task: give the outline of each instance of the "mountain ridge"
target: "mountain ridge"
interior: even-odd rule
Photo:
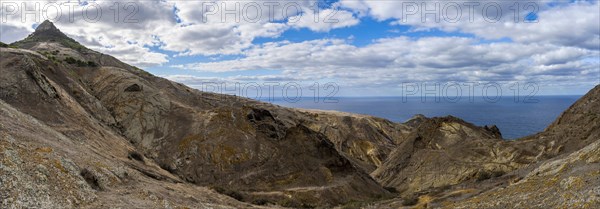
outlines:
[[[14,47],[0,50],[0,97],[2,109],[0,129],[0,150],[2,154],[2,179],[14,179],[11,186],[1,186],[2,206],[40,207],[44,204],[64,208],[131,207],[135,205],[153,208],[166,206],[231,208],[292,207],[321,207],[378,205],[382,208],[397,207],[406,197],[422,197],[418,204],[446,204],[447,197],[442,196],[462,187],[472,189],[458,202],[483,197],[496,184],[506,184],[509,178],[528,178],[513,173],[527,173],[531,167],[577,152],[598,139],[598,110],[600,91],[598,86],[572,106],[544,132],[516,141],[503,141],[499,129],[492,127],[479,127],[452,116],[436,118],[416,117],[404,124],[370,116],[288,108],[243,98],[204,92],[158,77],[106,55],[91,50],[72,48],[72,43],[63,43],[62,33],[51,23],[43,22],[34,33]],[[571,133],[581,128],[580,134]],[[61,183],[66,178],[72,183]]]
[[[73,39],[62,33],[50,20],[46,20],[39,25],[34,32],[24,39],[10,44],[12,46],[22,48],[30,48],[34,45],[39,42],[54,42],[59,43],[64,46],[81,52],[89,51],[90,50]]]

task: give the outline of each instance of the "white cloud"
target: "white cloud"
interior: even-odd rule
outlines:
[[[570,61],[577,60],[584,56],[590,54],[587,50],[579,48],[571,47],[562,47],[560,49],[543,53],[536,54],[532,56],[533,60],[538,64],[543,65],[551,65],[562,64],[566,63]]]
[[[181,56],[202,55],[239,54],[244,50],[252,46],[253,40],[260,37],[277,37],[292,26],[286,24],[286,18],[294,17],[305,11],[310,11],[310,6],[314,1],[288,1],[282,0],[270,2],[226,1],[159,1],[151,2],[139,0],[126,2],[116,1],[87,1],[88,6],[79,5],[75,2],[61,1],[57,2],[62,10],[60,20],[53,20],[58,27],[64,32],[92,49],[111,54],[131,64],[141,66],[151,66],[160,65],[168,62],[167,55],[160,52],[151,51],[149,47],[157,47],[164,50],[172,51]],[[22,10],[22,4],[31,9],[39,2],[38,16],[28,15],[24,21],[20,21],[23,15],[20,10],[3,18],[1,41],[11,42],[24,38],[33,31],[32,26],[41,22],[47,17],[56,17],[54,9],[48,15],[42,14],[42,9],[56,1],[14,1],[17,8]],[[347,26],[354,24],[355,19],[348,20],[352,15],[347,12],[340,15],[341,22],[335,24],[293,25],[297,28],[304,27],[320,31]],[[240,21],[231,15],[222,15],[225,4],[228,9],[234,9],[238,3],[237,11]],[[208,15],[202,9],[212,2],[217,6],[218,13]],[[95,16],[96,7],[101,8],[102,14],[99,19],[91,21]],[[255,9],[245,5],[254,4],[260,6]],[[70,12],[68,5],[74,5],[75,11]],[[296,11],[292,9],[289,5],[300,8]],[[254,21],[250,21],[253,17],[259,17]],[[89,13],[81,12],[88,8]],[[115,8],[119,8],[118,15]]]
[[[526,43],[548,43],[569,46],[574,46],[597,50],[600,50],[600,25],[598,21],[600,17],[598,1],[578,1],[571,3],[560,1],[555,2],[538,0],[530,1],[433,1],[416,0],[380,1],[357,0],[341,0],[340,6],[364,14],[379,20],[396,20],[395,24],[415,26],[414,30],[419,30],[435,28],[450,32],[457,31],[472,34],[488,39],[494,39],[509,38],[517,42]],[[537,22],[531,23],[524,22],[525,17],[536,10]],[[433,11],[436,7],[436,3],[440,3],[435,12],[437,15],[427,14],[425,8]],[[460,19],[456,21],[456,9],[452,5],[460,7]],[[496,6],[500,7],[501,13],[497,13]],[[556,6],[548,6],[549,2]],[[472,13],[469,7],[473,8]],[[500,17],[496,21],[495,17]]]
[[[117,57],[122,61],[126,63],[133,63],[139,67],[150,67],[159,65],[169,62],[167,55],[161,53],[153,52],[149,49],[145,47],[142,47],[136,44],[126,44],[124,45],[118,45],[111,48],[101,47],[90,47],[94,50],[102,53],[109,54],[113,56]]]
[[[201,1],[133,1],[138,9],[134,17],[138,23],[126,23],[122,21],[129,12],[121,10],[119,20],[115,21],[112,7],[116,1],[95,1],[102,7],[103,17],[96,22],[85,21],[81,13],[81,7],[76,7],[74,22],[70,22],[66,14],[55,24],[64,32],[92,49],[112,55],[128,63],[144,67],[163,65],[176,57],[169,58],[165,52],[152,50],[156,48],[171,51],[180,56],[207,55],[240,55],[244,58],[226,61],[180,65],[173,67],[213,72],[251,71],[269,69],[276,70],[272,75],[234,76],[221,79],[234,80],[341,80],[347,85],[393,86],[402,81],[547,80],[547,82],[559,82],[565,85],[569,82],[586,83],[597,83],[599,65],[598,61],[600,41],[600,15],[598,2],[559,3],[555,6],[547,6],[548,1],[533,0],[539,6],[538,23],[515,23],[510,9],[514,1],[497,1],[505,13],[497,23],[485,22],[480,9],[475,12],[473,22],[468,21],[469,16],[465,15],[457,23],[429,21],[434,17],[429,14],[427,22],[421,22],[421,15],[413,15],[403,23],[402,3],[423,1],[400,1],[343,0],[320,10],[318,21],[314,22],[314,14],[310,8],[315,1],[274,1],[280,5],[273,11],[266,10],[264,2],[258,2],[260,10],[242,10],[253,1],[213,1],[218,4],[225,3],[232,9],[239,2],[244,16],[237,22],[230,15],[225,22],[220,14],[211,14],[207,20]],[[280,37],[286,30],[304,28],[317,32],[328,32],[337,28],[351,27],[359,24],[362,18],[374,18],[378,20],[391,20],[399,24],[412,26],[412,30],[427,30],[433,28],[448,32],[460,32],[474,35],[476,38],[442,37],[415,38],[401,37],[373,40],[372,44],[358,47],[343,39],[327,39],[296,42],[283,41],[258,45],[252,43],[259,37]],[[30,17],[22,22],[21,15],[8,15],[2,26],[0,41],[10,42],[23,38],[33,30],[32,26],[39,22]],[[291,4],[300,6],[302,12],[285,12],[281,8]],[[508,38],[514,43],[490,43],[486,41]],[[342,8],[332,17],[327,16],[335,9]],[[522,9],[519,14],[521,19],[528,13]],[[248,17],[258,17],[258,21],[248,21]],[[478,1],[481,6],[491,1]],[[43,5],[51,1],[40,1]],[[331,18],[339,21],[328,22]],[[461,4],[468,1],[457,1]]]
[[[600,63],[587,60],[599,56],[598,51],[548,44],[494,43],[480,43],[479,39],[455,37],[432,37],[415,39],[404,37],[380,39],[369,45],[362,47],[353,46],[344,40],[336,39],[315,40],[296,43],[287,42],[269,43],[246,50],[244,58],[224,61],[172,66],[177,68],[198,70],[205,72],[225,72],[268,69],[282,71],[281,75],[278,79],[288,78],[292,79],[305,78],[317,80],[336,80],[351,86],[393,86],[403,82],[422,81],[434,82],[439,81],[537,81],[550,82],[568,77],[581,82],[594,83],[595,69],[600,68]]]
[[[290,18],[288,24],[295,28],[307,28],[313,31],[322,32],[327,32],[333,29],[353,26],[359,24],[360,21],[355,17],[352,12],[336,9],[326,9],[311,13],[307,13]]]
[[[130,1],[132,7],[126,7],[128,2],[118,2],[119,16],[114,9],[117,1],[98,1],[88,2],[87,6],[75,2],[61,1],[15,1],[11,3],[17,6],[18,10],[14,15],[1,16],[6,23],[2,24],[3,28],[17,27],[26,29],[28,34],[34,31],[33,26],[40,23],[47,17],[51,18],[60,17],[51,20],[63,32],[77,41],[94,50],[112,55],[130,64],[145,67],[160,65],[168,62],[167,55],[151,51],[148,47],[156,45],[156,38],[153,36],[176,22],[172,16],[172,5],[164,2],[156,2],[152,4],[142,3],[145,1]],[[23,15],[23,4],[30,10],[37,11],[36,15]],[[43,12],[43,8],[52,8],[46,5],[56,5],[62,10],[48,9],[49,13]],[[6,42],[11,42],[25,38],[26,37],[16,37]],[[11,31],[2,30],[2,41],[5,35]],[[132,11],[135,16],[127,17]],[[34,10],[36,3],[38,3],[38,9]]]
[[[20,40],[24,37],[31,33],[31,30],[26,27],[18,25],[17,25],[0,24],[0,41],[4,42],[5,43],[11,43]]]

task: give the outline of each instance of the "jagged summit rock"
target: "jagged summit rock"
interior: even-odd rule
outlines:
[[[30,36],[36,38],[38,42],[39,41],[57,41],[68,40],[77,43],[77,42],[70,38],[58,29],[51,21],[47,20],[46,20],[40,24]]]
[[[421,123],[427,119],[427,117],[421,114],[416,114],[418,115],[415,115],[403,123],[405,123],[405,124],[415,128],[419,126]]]
[[[64,36],[66,36],[57,28],[55,26],[51,21],[47,20],[46,20],[40,24],[36,29],[33,35],[47,32],[53,33]]]
[[[79,51],[87,51],[88,49],[73,39],[69,37],[62,32],[49,20],[46,20],[37,27],[35,31],[26,38],[20,41],[16,42],[11,45],[21,48],[30,49],[36,47],[39,43],[48,42],[54,43],[58,43],[63,46],[69,48]]]
[[[51,21],[47,20],[38,25],[38,26],[34,32],[24,39],[10,44],[10,47],[24,49],[37,52],[49,59],[55,62],[61,62],[80,67],[112,67],[129,70],[136,74],[148,74],[140,69],[122,62],[114,57],[91,50],[87,48],[75,40],[66,35],[60,30]]]

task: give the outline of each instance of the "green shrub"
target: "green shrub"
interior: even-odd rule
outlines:
[[[95,62],[91,61],[88,61],[87,64],[88,67],[98,67],[98,66]]]
[[[66,57],[64,61],[69,64],[73,64],[77,63],[77,60],[72,57]]]
[[[68,57],[63,60],[69,64],[75,64],[79,67],[99,67],[97,66],[99,65],[92,61],[87,61],[87,62],[73,58],[74,57]]]

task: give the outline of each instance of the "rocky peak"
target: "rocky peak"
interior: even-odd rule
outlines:
[[[422,122],[428,119],[427,117],[421,114],[416,114],[418,115],[415,115],[404,123],[405,124],[411,127],[415,128],[419,126]]]
[[[70,38],[59,30],[51,21],[46,20],[37,27],[35,31],[26,38],[20,41],[14,43],[15,46],[22,48],[31,49],[39,43],[44,42],[54,42],[59,43],[64,46],[73,49],[80,51],[87,49],[76,41]]]
[[[42,38],[43,41],[45,37],[56,41],[63,38],[70,39],[55,26],[51,21],[47,20],[44,21],[44,22],[39,25],[31,36],[38,38]]]
[[[51,21],[47,20],[46,20],[38,26],[35,31],[37,33],[43,32],[46,31],[56,31],[60,32],[60,30],[54,26],[54,25]]]

